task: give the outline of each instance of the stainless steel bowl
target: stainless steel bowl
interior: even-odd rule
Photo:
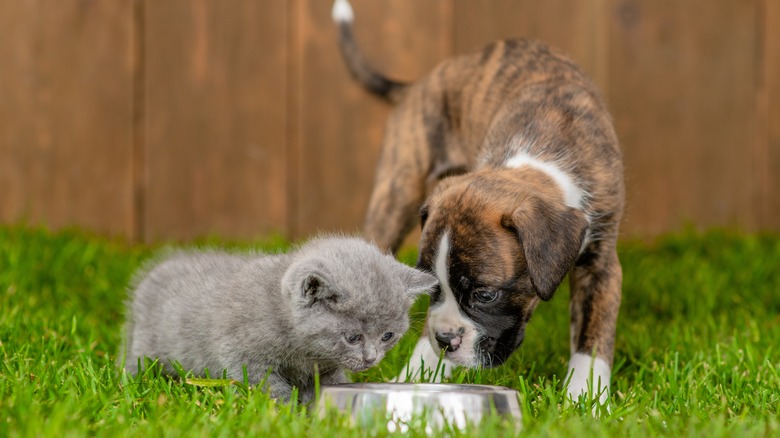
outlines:
[[[469,423],[478,423],[485,417],[493,413],[512,419],[519,428],[521,415],[517,391],[504,387],[484,385],[443,384],[381,383],[356,383],[349,384],[322,386],[318,406],[319,415],[326,415],[328,408],[335,408],[348,413],[359,424],[374,418],[378,415],[387,415],[390,419],[387,426],[390,431],[407,430],[413,417],[423,416],[429,429],[434,429],[447,424],[462,429]]]

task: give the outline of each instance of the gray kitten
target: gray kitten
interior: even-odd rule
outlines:
[[[402,264],[389,255],[382,254],[377,247],[357,238],[323,237],[312,241],[287,254],[269,255],[239,255],[213,251],[176,253],[157,264],[139,279],[129,302],[125,368],[136,375],[140,357],[159,358],[167,373],[174,373],[169,361],[178,361],[184,369],[201,376],[207,368],[213,377],[220,377],[225,369],[228,377],[241,381],[245,365],[250,384],[257,384],[267,376],[266,385],[273,397],[288,400],[293,386],[298,387],[302,400],[309,401],[313,395],[315,364],[323,384],[346,382],[344,370],[362,371],[377,363],[408,329],[408,311],[415,297],[432,289],[437,283],[435,277]]]

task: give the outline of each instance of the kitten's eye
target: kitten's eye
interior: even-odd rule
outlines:
[[[356,344],[362,340],[362,335],[360,334],[345,334],[345,339],[348,344]]]
[[[491,289],[476,289],[473,293],[474,298],[478,301],[482,303],[489,303],[495,301],[498,296],[498,291]]]
[[[390,332],[386,332],[382,337],[381,340],[384,342],[386,342],[390,340],[394,337],[394,333]]]

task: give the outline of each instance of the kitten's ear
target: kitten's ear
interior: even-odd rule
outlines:
[[[318,272],[310,272],[305,275],[301,284],[301,292],[308,306],[311,306],[318,302],[329,303],[335,303],[340,299],[341,295],[337,290],[332,287],[324,275]]]
[[[400,277],[404,284],[408,296],[413,299],[422,294],[431,292],[438,284],[438,280],[432,275],[422,271],[404,265],[400,265]]]

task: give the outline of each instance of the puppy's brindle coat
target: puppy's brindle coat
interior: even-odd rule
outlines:
[[[336,0],[333,17],[339,25],[341,49],[352,73],[366,88],[396,104],[386,127],[378,169],[365,224],[365,233],[381,247],[395,251],[416,222],[419,213],[422,230],[418,268],[435,272],[442,286],[432,295],[425,335],[418,344],[410,363],[416,370],[421,360],[434,367],[443,348],[446,362],[467,367],[500,365],[523,341],[525,326],[539,301],[549,300],[568,272],[571,284],[571,352],[569,393],[575,397],[586,390],[591,376],[602,401],[606,400],[612,364],[616,323],[621,297],[622,273],[615,246],[624,203],[622,156],[611,119],[593,82],[571,60],[541,42],[511,39],[495,42],[476,52],[446,60],[425,77],[409,85],[393,81],[372,70],[358,50],[351,33],[352,11],[346,0]]]

